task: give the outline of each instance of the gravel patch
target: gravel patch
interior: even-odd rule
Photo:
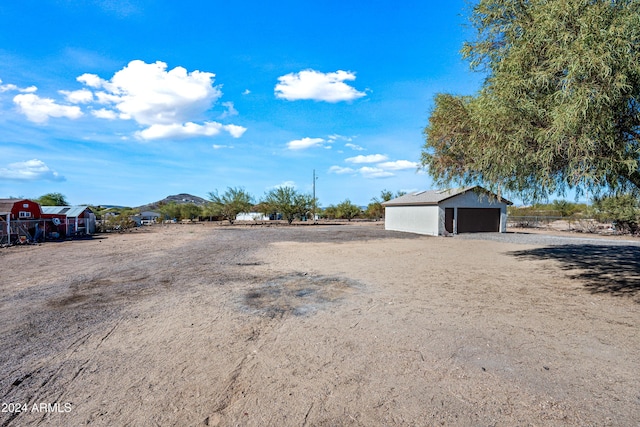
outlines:
[[[520,232],[509,232],[505,233],[468,233],[456,235],[454,239],[473,240],[488,240],[507,243],[530,245],[546,245],[550,246],[569,245],[589,245],[612,246],[640,246],[640,241],[636,240],[624,240],[602,237],[579,237],[551,235],[534,233]]]

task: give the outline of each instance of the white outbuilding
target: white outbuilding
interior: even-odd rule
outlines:
[[[475,232],[506,232],[507,214],[507,207],[511,202],[479,186],[465,188],[414,192],[383,203],[385,210],[385,229],[399,231],[430,235],[446,235]]]

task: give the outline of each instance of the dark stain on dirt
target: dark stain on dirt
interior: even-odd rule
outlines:
[[[51,299],[48,303],[49,307],[57,309],[84,308],[90,309],[98,306],[124,302],[149,293],[151,286],[146,276],[134,277],[123,279],[113,278],[102,278],[80,279],[69,285],[67,292],[58,298]]]
[[[312,276],[303,274],[290,275],[276,278],[246,292],[242,303],[243,307],[257,314],[272,317],[278,317],[286,315],[304,316],[312,314],[326,305],[336,303],[348,296],[360,291],[364,286],[352,280],[338,277]]]

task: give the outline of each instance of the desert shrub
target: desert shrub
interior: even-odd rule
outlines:
[[[639,230],[640,206],[637,198],[631,194],[624,194],[620,195],[608,196],[594,199],[593,210],[595,219],[601,222],[612,222],[618,232],[626,234],[637,234]]]

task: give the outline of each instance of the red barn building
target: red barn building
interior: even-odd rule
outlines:
[[[96,223],[95,215],[88,206],[42,206],[42,217],[48,219],[53,220],[51,224],[56,225],[57,222],[57,231],[64,235],[78,235],[91,234],[95,233]],[[57,221],[53,218],[59,219]]]
[[[39,203],[26,199],[0,199],[0,212],[5,213],[10,213],[11,215],[10,219],[13,221],[16,220],[27,220],[40,219],[42,215],[41,209]]]
[[[42,216],[40,205],[36,202],[26,199],[0,199],[0,242],[5,243],[11,243],[17,240],[25,241],[34,239],[41,226],[44,233],[44,223],[39,223]]]
[[[66,235],[66,225],[67,219],[66,215],[57,213],[48,213],[36,202],[26,199],[0,199],[0,244],[13,243],[18,241],[23,243],[29,241],[49,239],[57,239]]]

